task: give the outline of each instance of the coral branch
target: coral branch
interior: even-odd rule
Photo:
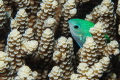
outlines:
[[[120,80],[120,52],[119,48],[120,42],[120,4],[120,0],[0,0],[0,80]],[[68,22],[72,18],[78,18],[87,20],[96,24],[88,30],[92,35],[86,38],[84,41],[83,47],[80,48],[72,38],[70,32]],[[86,23],[81,23],[79,26],[79,30],[86,29],[87,26],[81,26]],[[85,31],[83,30],[80,35],[83,36]],[[77,21],[75,22],[78,24],[81,22]],[[88,25],[90,24],[85,24]]]

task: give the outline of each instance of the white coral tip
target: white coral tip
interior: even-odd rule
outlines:
[[[88,64],[86,63],[79,63],[78,67],[76,68],[81,69],[88,67]]]
[[[77,9],[75,8],[74,8],[69,11],[71,15],[75,15],[77,13]]]
[[[26,13],[25,9],[19,9],[18,13],[21,15],[24,15],[25,11]]]
[[[53,18],[47,18],[49,19],[45,20],[45,24],[48,25],[53,25],[55,23],[55,19]]]
[[[13,29],[10,33],[9,36],[13,37],[17,37],[20,33],[17,29]]]
[[[4,61],[0,61],[0,69],[1,71],[4,67],[5,68],[6,65],[5,65]]]
[[[0,1],[0,7],[3,5],[3,1],[1,0]]]
[[[1,51],[0,52],[0,60],[3,60],[4,61],[7,56],[7,54],[5,52]]]

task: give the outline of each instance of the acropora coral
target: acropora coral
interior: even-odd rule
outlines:
[[[120,42],[120,4],[120,0],[0,0],[0,80],[120,80],[120,50],[119,46]],[[68,21],[73,18],[77,18],[86,20],[94,23],[95,25],[89,31],[92,35],[91,37],[87,37],[85,42],[81,48],[78,45],[72,37],[70,33]],[[106,33],[110,39],[108,42],[105,37]]]

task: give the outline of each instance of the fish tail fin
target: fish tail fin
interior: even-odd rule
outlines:
[[[110,43],[110,39],[108,35],[107,34],[103,36],[106,38],[107,43]]]

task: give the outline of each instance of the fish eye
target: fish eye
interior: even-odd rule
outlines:
[[[77,25],[75,25],[74,28],[77,29],[80,27]]]

